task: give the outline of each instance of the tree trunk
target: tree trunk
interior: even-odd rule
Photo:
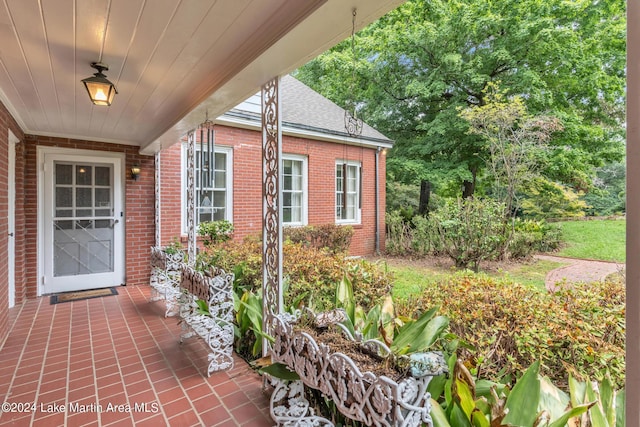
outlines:
[[[422,215],[426,215],[429,210],[428,204],[429,204],[431,188],[431,183],[426,180],[421,180],[420,196],[419,201],[418,214]]]
[[[465,199],[473,196],[475,191],[476,184],[477,170],[477,166],[469,166],[469,170],[472,175],[472,181],[466,180],[463,181],[463,188],[462,197]]]

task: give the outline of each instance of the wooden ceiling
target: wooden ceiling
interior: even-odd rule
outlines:
[[[351,29],[351,9],[358,9],[357,27],[361,28],[400,4],[401,0],[50,0],[1,0],[0,5],[0,98],[26,133],[139,145],[142,152],[149,154],[162,147],[173,143],[208,114],[213,118],[257,91],[262,83],[275,76],[284,74],[301,65],[348,36]],[[108,64],[107,77],[117,86],[118,94],[110,107],[92,106],[80,81],[94,73],[89,63],[97,61]]]

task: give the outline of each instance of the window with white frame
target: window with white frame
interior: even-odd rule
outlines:
[[[306,225],[307,221],[307,158],[304,156],[285,154],[283,156],[282,183],[282,207],[283,223],[287,225]]]
[[[215,151],[213,165],[214,170],[212,186],[201,186],[201,178],[203,177],[201,164],[200,145],[196,144],[195,174],[196,206],[196,227],[200,222],[209,221],[225,220],[232,221],[233,217],[232,212],[232,164],[232,149],[228,147],[215,146]],[[186,186],[187,179],[186,176],[187,165],[186,146],[183,152],[183,206],[184,211],[183,220],[183,230],[186,230],[187,201]],[[204,167],[209,168],[208,164],[204,163]]]
[[[361,173],[361,166],[359,162],[337,161],[335,170],[336,190],[336,222],[341,223],[359,223],[360,219]]]

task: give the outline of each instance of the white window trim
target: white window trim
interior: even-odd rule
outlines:
[[[227,156],[226,160],[227,174],[226,181],[227,179],[226,204],[227,206],[225,219],[232,223],[233,223],[233,193],[234,189],[233,182],[233,147],[215,145],[215,153],[225,153]],[[187,232],[186,210],[187,204],[187,145],[182,143],[181,158],[181,199],[182,203],[181,208],[181,232],[184,236]]]
[[[336,160],[333,173],[334,187],[334,217],[337,224],[344,224],[357,225],[361,224],[361,213],[362,207],[360,201],[362,198],[362,194],[360,194],[362,190],[362,186],[360,181],[361,177],[361,173],[362,163],[359,161],[342,160]],[[345,164],[348,166],[354,166],[358,167],[358,172],[356,175],[356,179],[357,199],[359,204],[356,210],[356,218],[352,220],[352,219],[337,219],[336,207],[337,207],[335,199],[337,192],[336,174],[335,170],[338,165],[342,165]],[[343,186],[347,185],[343,182]],[[343,176],[343,180],[346,178]]]
[[[303,155],[291,154],[282,154],[282,160],[289,160],[302,161],[302,191],[303,195],[302,204],[302,222],[295,222],[283,223],[284,226],[296,227],[308,225],[308,157]],[[281,175],[281,182],[284,178],[283,172]],[[284,188],[282,181],[281,183],[281,188]],[[283,166],[281,170],[284,170]]]

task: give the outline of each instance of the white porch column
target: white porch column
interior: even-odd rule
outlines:
[[[283,303],[282,288],[282,240],[280,168],[282,134],[281,129],[280,98],[279,85],[280,79],[277,77],[263,85],[261,92],[262,118],[262,138],[263,184],[262,188],[263,200],[263,331],[273,337],[273,317],[281,312]],[[268,355],[268,341],[263,338],[263,356]]]
[[[195,145],[196,135],[194,129],[188,133],[187,148],[187,215],[188,249],[188,263],[191,267],[195,265],[196,255],[196,212],[195,169]]]
[[[626,408],[626,426],[640,425],[640,269],[638,258],[640,251],[640,118],[640,27],[632,23],[637,22],[640,18],[640,2],[630,0],[627,4],[627,20],[628,24],[627,33],[627,119],[627,192],[626,267]]]
[[[161,177],[161,158],[160,151],[155,153],[155,221],[155,246],[160,247],[162,242],[161,241],[161,193],[160,189],[161,183],[160,181]]]

